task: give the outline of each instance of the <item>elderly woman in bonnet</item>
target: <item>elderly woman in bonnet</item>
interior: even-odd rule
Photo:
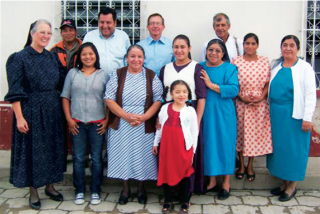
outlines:
[[[52,33],[51,24],[45,20],[38,20],[31,29],[30,34],[32,38],[32,42],[21,51],[13,54],[9,57],[6,65],[9,90],[4,100],[11,102],[14,113],[12,140],[10,183],[19,188],[29,187],[30,191],[29,202],[30,207],[34,209],[40,209],[41,205],[37,189],[45,185],[45,194],[55,201],[63,201],[63,196],[53,188],[53,184],[63,180],[63,175],[64,165],[63,156],[64,148],[62,127],[56,124],[61,124],[61,111],[59,93],[56,89],[59,82],[60,77],[58,64],[52,54],[45,49],[51,39]]]
[[[126,59],[128,63],[128,67],[123,67],[112,73],[111,78],[107,85],[105,96],[106,103],[109,109],[109,122],[107,151],[108,153],[108,169],[107,176],[110,178],[115,178],[123,180],[123,189],[120,195],[119,204],[126,204],[131,196],[131,191],[129,181],[131,179],[138,180],[138,187],[137,194],[139,203],[145,204],[147,200],[146,192],[144,185],[144,180],[157,180],[157,159],[150,151],[152,150],[155,133],[155,122],[156,118],[154,116],[161,106],[162,86],[160,81],[153,71],[143,67],[145,57],[143,48],[138,45],[132,45],[127,51]]]

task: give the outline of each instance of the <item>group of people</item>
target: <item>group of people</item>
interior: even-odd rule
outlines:
[[[73,164],[73,181],[75,189],[74,203],[79,205],[85,203],[86,182],[85,169],[87,145],[90,151],[92,177],[90,187],[91,196],[90,203],[97,206],[101,201],[100,192],[103,179],[103,158],[102,151],[107,137],[107,177],[123,180],[123,185],[118,204],[126,204],[131,196],[130,179],[138,180],[137,194],[138,202],[144,205],[147,201],[147,192],[144,185],[145,180],[157,180],[157,185],[163,187],[164,195],[163,212],[170,212],[172,201],[179,197],[182,212],[188,212],[190,198],[193,192],[200,193],[219,190],[218,199],[223,200],[230,196],[230,175],[235,174],[236,178],[254,180],[253,160],[255,156],[267,155],[267,167],[271,174],[283,180],[280,186],[271,190],[272,194],[279,195],[279,201],[287,201],[295,196],[297,182],[304,179],[309,154],[311,122],[316,103],[315,75],[312,66],[297,57],[300,46],[299,40],[294,35],[284,36],[280,46],[282,56],[270,66],[268,58],[258,55],[259,39],[254,33],[247,34],[243,41],[229,34],[230,21],[227,15],[222,13],[216,14],[213,19],[213,27],[217,37],[205,43],[201,63],[191,60],[191,45],[188,36],[178,34],[173,41],[161,35],[165,27],[163,17],[157,13],[149,16],[147,28],[151,36],[132,46],[127,34],[115,28],[117,24],[115,9],[105,8],[98,13],[98,29],[88,32],[82,43],[78,38],[74,20],[63,20],[60,27],[62,40],[49,51],[45,49],[49,42],[52,34],[51,24],[45,20],[39,20],[32,24],[28,35],[29,41],[24,49],[10,56],[6,64],[9,87],[5,100],[11,102],[14,112],[10,182],[17,187],[30,187],[29,206],[40,210],[41,204],[37,188],[45,186],[45,194],[55,201],[63,200],[62,194],[55,190],[53,184],[62,181],[65,168],[67,136],[71,135]],[[236,151],[239,155],[240,167],[235,171]],[[223,182],[219,188],[216,176],[223,176]],[[250,158],[246,167],[244,157]]]

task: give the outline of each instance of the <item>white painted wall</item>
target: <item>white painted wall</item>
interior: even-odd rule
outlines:
[[[303,6],[302,1],[294,1],[290,2],[286,1],[277,2],[269,1],[242,1],[223,1],[143,1],[141,4],[141,22],[142,26],[146,26],[147,17],[151,14],[156,12],[162,14],[165,19],[166,28],[163,34],[172,39],[179,34],[185,34],[190,38],[192,47],[192,56],[194,60],[198,60],[203,43],[211,39],[214,34],[212,26],[212,19],[214,15],[219,12],[224,12],[230,17],[231,23],[231,28],[230,32],[239,38],[250,32],[256,33],[260,40],[260,46],[257,52],[272,59],[279,57],[280,53],[280,41],[285,35],[292,34],[297,36],[301,39],[301,29]],[[25,44],[30,23],[40,18],[46,19],[52,23],[56,23],[60,21],[62,16],[56,15],[61,3],[60,1],[1,1],[1,40],[0,101],[2,101],[8,89],[7,85],[5,65],[8,56],[14,52],[21,50]],[[54,30],[55,36],[47,47],[51,47],[58,40],[59,34],[59,30]],[[142,36],[149,35],[142,30]],[[55,25],[59,27],[59,23]]]
[[[238,38],[242,38],[248,33],[254,33],[258,35],[260,42],[260,46],[258,50],[258,54],[266,56],[272,59],[276,58],[280,56],[280,43],[282,38],[289,34],[294,34],[301,40],[302,7],[303,5],[301,1],[281,1],[279,2],[269,1],[181,1],[148,1],[141,4],[141,13],[144,26],[149,15],[153,13],[159,13],[164,17],[166,26],[163,35],[172,39],[179,34],[184,34],[188,36],[191,42],[192,48],[192,58],[197,61],[200,57],[200,53],[204,43],[213,38],[214,32],[212,25],[213,23],[213,16],[217,13],[221,12],[225,13],[229,16],[231,23],[230,33],[235,35]]]

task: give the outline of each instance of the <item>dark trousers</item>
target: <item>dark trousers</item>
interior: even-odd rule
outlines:
[[[190,190],[189,192],[190,186],[190,179],[191,178],[187,177],[183,179],[182,179],[178,185],[180,186],[180,191],[182,203],[189,203],[189,196]],[[172,193],[174,189],[175,186],[170,186],[166,184],[163,184],[164,191],[164,195],[165,203],[171,203],[172,201]]]

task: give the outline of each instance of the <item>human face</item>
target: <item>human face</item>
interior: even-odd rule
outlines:
[[[89,68],[94,67],[94,65],[96,61],[96,55],[91,47],[86,47],[84,48],[83,48],[80,56],[81,58],[81,62],[83,63],[83,67]]]
[[[187,42],[183,39],[177,39],[174,41],[173,48],[173,52],[176,59],[176,61],[180,62],[184,62],[184,61],[188,60],[188,55],[191,49],[191,47],[188,47],[188,46]]]
[[[174,101],[174,103],[180,105],[185,104],[185,103],[188,99],[189,92],[188,91],[187,87],[183,84],[177,84],[179,85],[175,85],[173,91],[169,93]]]
[[[163,24],[162,19],[160,16],[154,16],[150,18],[149,21],[147,28],[149,32],[151,37],[154,39],[158,40],[160,38],[165,27]]]
[[[40,23],[37,27],[36,32],[32,33],[31,32],[32,40],[32,47],[39,48],[39,49],[43,49],[49,44],[52,34],[52,33],[51,29],[49,25],[45,23]]]
[[[282,43],[281,48],[282,55],[286,61],[286,59],[289,60],[295,59],[297,58],[297,54],[299,50],[294,40],[292,39],[287,39]]]
[[[219,44],[211,44],[207,50],[206,49],[207,59],[208,63],[213,66],[217,66],[221,64],[223,62],[222,59],[222,58],[224,54]]]
[[[113,15],[111,14],[103,15],[105,14],[100,14],[98,27],[103,37],[107,39],[108,38],[113,34],[116,26],[117,22],[113,20]]]
[[[136,47],[133,47],[129,52],[126,59],[127,59],[128,65],[128,70],[137,73],[135,72],[140,72],[144,63],[144,56],[143,51]]]
[[[65,27],[62,27],[61,31],[61,35],[62,39],[65,43],[70,43],[75,41],[76,40],[77,32],[74,28],[67,26],[63,26]]]
[[[246,55],[256,55],[256,52],[259,46],[253,37],[249,38],[244,42],[244,50]]]
[[[213,27],[215,32],[217,36],[225,42],[226,42],[229,36],[228,30],[230,29],[230,25],[227,24],[227,21],[224,16],[221,16],[216,18],[217,19],[221,18],[221,20],[219,21],[216,20],[214,25]]]

